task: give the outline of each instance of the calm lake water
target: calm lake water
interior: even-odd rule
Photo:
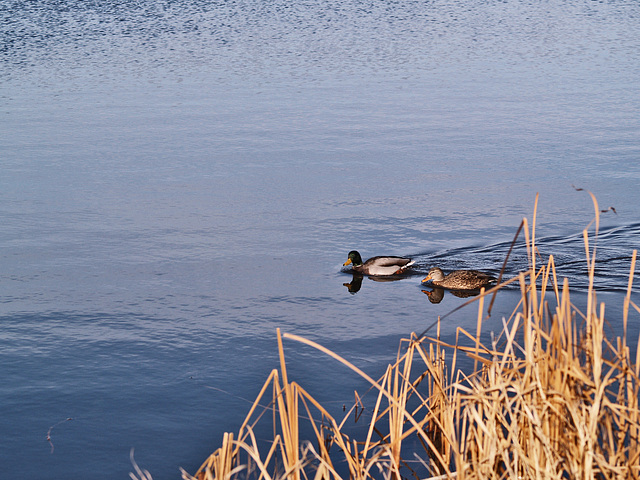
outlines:
[[[395,357],[400,338],[423,330],[466,300],[447,294],[436,304],[421,292],[420,280],[431,265],[498,271],[522,217],[532,217],[536,192],[540,194],[537,233],[542,256],[555,254],[559,272],[575,287],[574,303],[584,304],[585,264],[581,233],[595,214],[587,189],[595,193],[602,209],[617,209],[602,214],[597,284],[613,330],[619,328],[631,254],[640,242],[640,7],[636,1],[358,1],[103,1],[13,0],[0,4],[0,394],[0,468],[3,478],[99,479],[128,478],[131,447],[137,462],[158,480],[180,478],[179,466],[192,473],[221,443],[223,431],[236,432],[268,373],[277,366],[276,329],[308,337],[336,351],[376,378]],[[291,376],[337,413],[367,385],[334,361],[294,342],[285,343]],[[416,275],[394,282],[363,281],[356,294],[348,291],[352,276],[340,270],[352,248],[367,257],[382,254],[411,255],[418,263]],[[458,326],[474,330],[477,310],[473,305],[446,318],[441,334],[451,340]],[[518,291],[504,291],[484,331],[496,330],[515,306]],[[507,268],[510,276],[527,265],[521,242]],[[634,313],[629,331],[637,338],[639,319]]]

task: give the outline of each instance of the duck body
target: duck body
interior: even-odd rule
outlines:
[[[410,258],[394,256],[376,256],[368,259],[364,263],[358,251],[351,251],[348,255],[348,259],[342,266],[352,265],[353,271],[367,275],[376,276],[388,276],[401,274],[407,269],[413,265],[414,261]]]
[[[496,279],[490,275],[476,270],[457,270],[445,275],[440,268],[434,267],[429,272],[428,276],[422,282],[432,281],[433,285],[453,290],[475,290],[492,285],[496,284]]]

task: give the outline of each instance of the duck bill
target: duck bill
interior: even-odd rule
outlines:
[[[424,278],[421,282],[422,283],[424,283],[431,279],[431,275],[428,275],[428,276]]]
[[[344,264],[343,262],[343,266],[346,266],[352,264],[352,260],[350,259],[348,259]]]

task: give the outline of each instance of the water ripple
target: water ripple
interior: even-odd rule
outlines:
[[[640,246],[640,223],[604,228],[599,233],[596,250],[595,285],[598,290],[616,292],[626,292],[633,250]],[[550,236],[536,239],[536,243],[540,256],[537,261],[538,266],[549,261],[549,255],[553,255],[559,280],[565,277],[569,279],[569,285],[577,291],[585,291],[588,287],[588,271],[583,237],[581,233],[567,236]],[[460,247],[422,254],[416,257],[418,267],[425,271],[432,266],[440,266],[443,270],[466,269],[479,269],[494,274],[499,273],[511,245],[511,241],[476,247]],[[528,258],[524,242],[521,237],[516,243],[506,266],[505,273],[507,277],[516,275],[527,268]],[[590,236],[590,247],[594,246],[594,238]]]

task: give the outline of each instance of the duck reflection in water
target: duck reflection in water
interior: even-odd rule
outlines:
[[[440,303],[443,300],[444,296],[445,289],[441,287],[435,286],[432,290],[428,290],[422,289],[422,292],[428,296],[430,302],[434,304]],[[449,293],[457,297],[462,298],[466,298],[476,296],[481,292],[478,290],[449,290]]]
[[[363,276],[364,275],[360,274],[354,273],[351,282],[345,283],[343,283],[343,286],[347,287],[349,293],[353,294],[357,293],[360,289],[362,284]]]
[[[349,293],[354,294],[358,292],[361,288],[364,275],[356,272],[352,274],[352,278],[351,282],[343,283],[343,286],[347,287]],[[376,276],[369,276],[369,279],[378,282],[391,282],[401,280],[407,277],[396,275],[398,276],[388,276],[384,277]]]
[[[439,287],[436,287],[431,290],[427,290],[423,289],[422,292],[427,295],[430,302],[436,304],[441,302],[444,296],[444,289]]]

